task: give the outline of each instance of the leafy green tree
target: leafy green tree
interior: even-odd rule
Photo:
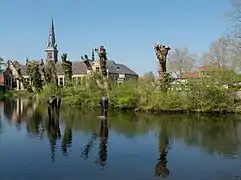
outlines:
[[[38,62],[32,61],[33,62],[28,62],[27,67],[27,72],[30,77],[32,84],[33,88],[38,92],[41,90],[42,90],[43,83],[40,71],[39,64]]]
[[[63,71],[65,75],[65,79],[67,83],[71,81],[72,79],[73,74],[72,69],[72,62],[68,60],[67,59],[67,53],[63,53],[62,57],[61,55],[62,60],[62,64],[61,65],[62,71]]]

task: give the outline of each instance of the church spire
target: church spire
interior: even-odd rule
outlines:
[[[47,53],[46,56],[47,54],[46,60],[52,60],[56,62],[58,61],[58,52],[56,40],[55,38],[56,38],[55,36],[54,21],[52,17],[51,23],[49,35],[48,40],[47,47],[45,51]]]
[[[90,60],[94,61],[95,59],[94,53],[94,49],[92,49],[92,59]]]
[[[50,31],[49,33],[48,44],[47,48],[50,48],[55,49],[57,46],[55,38],[54,22],[53,18],[52,17]]]

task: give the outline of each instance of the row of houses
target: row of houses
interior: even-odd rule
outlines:
[[[134,79],[138,80],[138,74],[136,73],[125,65],[123,64],[116,63],[116,62],[112,60],[108,60],[107,63],[107,75],[108,77],[111,81],[119,83],[125,80]],[[24,88],[23,84],[18,80],[18,76],[16,71],[14,69],[13,65],[9,62],[6,69],[3,73],[1,77],[1,81],[4,86],[8,89],[23,90]],[[89,76],[90,73],[86,66],[84,62],[80,61],[74,61],[73,63],[72,61],[73,80],[82,84],[85,84],[87,79],[86,77]],[[61,65],[62,62],[58,62],[56,65],[57,76],[58,78],[58,83],[60,86],[64,86],[66,82],[64,74],[62,70]],[[21,75],[29,82],[30,80],[27,71],[26,65],[20,64],[21,68]],[[91,61],[92,66],[94,71],[98,73],[100,69],[100,65],[98,60],[94,61]]]

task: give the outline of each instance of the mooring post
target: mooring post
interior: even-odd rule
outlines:
[[[52,119],[51,106],[48,102],[47,107],[48,111],[49,123]]]
[[[57,117],[58,120],[60,110],[61,102],[61,98],[57,98],[56,96],[53,96],[49,97],[49,98],[47,102],[48,109],[49,121],[55,121],[56,117]]]
[[[103,95],[100,102],[101,108],[101,115],[105,117],[107,117],[108,113],[108,100],[107,96]]]

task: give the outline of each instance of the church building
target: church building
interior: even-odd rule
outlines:
[[[58,61],[58,49],[56,41],[55,33],[54,24],[53,18],[52,18],[50,30],[48,37],[48,41],[47,46],[45,50],[46,56],[46,62],[49,61],[55,61],[56,63],[56,67],[58,79],[58,83],[60,86],[64,86],[65,82],[63,70],[62,72],[61,67],[61,61]],[[20,63],[21,71],[19,74],[14,66],[12,61],[10,59],[7,64],[7,67],[4,73],[4,86],[8,89],[22,90],[24,89],[23,84],[19,81],[19,77],[21,76],[27,79],[27,81],[31,83],[29,78],[27,74],[27,70],[26,65]],[[138,79],[138,74],[136,73],[128,67],[126,65],[117,63],[113,60],[108,60],[107,63],[107,68],[108,78],[114,81],[119,82],[130,79]],[[80,60],[77,61],[72,61],[72,63],[73,79],[77,81],[75,82],[85,83],[86,77],[89,73],[87,68],[84,62]],[[92,58],[89,60],[92,65],[94,71],[98,72],[100,69],[100,65],[98,60],[95,60],[94,54],[94,50],[92,50]]]

